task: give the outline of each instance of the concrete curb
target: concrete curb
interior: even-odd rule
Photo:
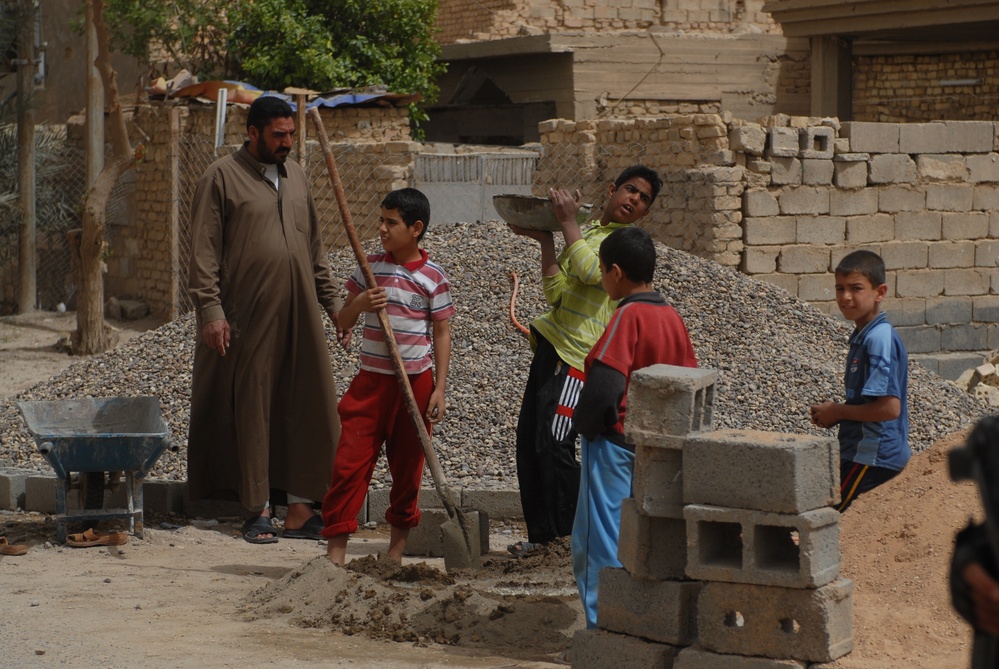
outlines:
[[[143,481],[144,510],[149,513],[181,515],[191,518],[243,517],[246,512],[238,502],[214,500],[189,500],[186,481],[151,479]],[[58,479],[52,475],[43,475],[33,470],[11,469],[0,469],[0,510],[14,511],[18,509],[50,514],[55,513],[55,489]],[[484,511],[491,520],[518,520],[523,518],[519,490],[477,489],[455,489],[453,493],[461,499],[456,501],[460,507]],[[370,520],[383,524],[389,496],[389,489],[371,489],[357,518],[361,524]],[[436,489],[424,488],[421,492],[421,508],[428,509],[442,507]],[[123,485],[105,501],[107,507],[120,507],[125,505]],[[72,509],[76,498],[76,494],[69,494],[67,502]]]

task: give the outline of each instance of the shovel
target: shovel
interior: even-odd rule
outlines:
[[[418,434],[435,486],[449,518],[441,526],[445,566],[448,572],[457,569],[478,568],[480,564],[480,550],[477,538],[477,525],[467,516],[459,510],[444,477],[440,462],[436,455],[421,412],[416,402],[386,310],[382,308],[376,312],[385,335],[396,376],[402,389],[407,410]],[[367,285],[372,288],[377,285],[353,223],[337,168],[319,112],[314,107],[308,113],[315,128],[326,163],[334,193],[348,238]]]

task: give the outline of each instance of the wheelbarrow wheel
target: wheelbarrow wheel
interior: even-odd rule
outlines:
[[[81,502],[84,509],[102,509],[104,504],[105,478],[105,472],[83,472],[80,483],[81,486],[80,491]]]

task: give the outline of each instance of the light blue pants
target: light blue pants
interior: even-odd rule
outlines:
[[[607,567],[622,567],[617,555],[622,501],[632,495],[632,481],[635,457],[633,453],[601,436],[591,441],[585,438],[581,438],[581,476],[579,493],[572,533],[573,572],[584,609],[588,629],[596,628],[599,571]]]

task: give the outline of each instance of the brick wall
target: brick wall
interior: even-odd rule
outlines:
[[[438,38],[443,45],[463,41],[476,41],[565,30],[592,32],[611,30],[642,30],[652,27],[663,27],[674,30],[727,33],[750,29],[779,34],[779,28],[762,8],[765,0],[474,0],[441,0],[437,26],[440,31]]]
[[[995,76],[999,69],[999,52],[994,51],[917,55],[858,56],[854,58],[853,116],[855,120],[876,122],[925,121],[944,118],[958,120],[991,120],[996,118],[996,100],[999,95],[999,84]],[[954,85],[961,80],[978,82]]]

